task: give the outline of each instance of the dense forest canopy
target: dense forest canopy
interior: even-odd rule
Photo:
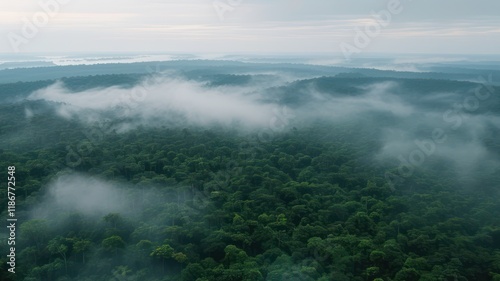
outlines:
[[[295,64],[265,64],[218,61],[176,61],[164,63],[120,64],[0,70],[0,159],[5,187],[8,166],[15,166],[18,229],[16,247],[16,280],[185,280],[190,281],[325,280],[500,280],[500,141],[500,103],[497,71],[444,66],[437,71],[420,73],[340,68]],[[0,280],[15,280],[8,271],[7,256],[2,254]],[[7,188],[1,189],[0,206],[8,205]],[[0,252],[9,253],[8,244],[0,243]],[[8,233],[2,231],[1,241],[7,241]],[[7,207],[2,208],[2,217],[7,217]]]

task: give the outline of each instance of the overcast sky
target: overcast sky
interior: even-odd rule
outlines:
[[[218,0],[219,13],[214,6],[216,0],[57,0],[67,4],[58,5],[58,12],[48,15],[49,21],[43,25],[43,10],[37,1],[0,1],[0,53],[14,53],[13,40],[20,52],[60,53],[65,52],[137,52],[228,53],[298,53],[311,54],[322,53],[331,54],[340,53],[342,42],[355,46],[356,27],[362,30],[368,25],[374,24],[373,12],[387,9],[388,0],[353,1],[343,0]],[[417,0],[401,0],[401,12],[392,14],[391,23],[381,29],[380,34],[373,36],[365,46],[357,46],[361,51],[371,53],[494,54],[498,54],[500,43],[500,0]],[[23,35],[22,29],[26,24],[26,18],[30,22],[38,20],[39,29],[33,34]],[[39,0],[43,3],[56,0]]]

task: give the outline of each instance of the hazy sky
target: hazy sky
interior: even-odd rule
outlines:
[[[0,53],[14,53],[13,40],[18,50],[22,52],[171,52],[194,53],[322,53],[333,54],[341,52],[341,42],[355,46],[356,28],[362,29],[375,22],[371,13],[387,9],[388,2],[397,0],[344,1],[334,0],[169,0],[41,0],[37,1],[0,1]],[[500,43],[500,1],[496,0],[417,0],[401,0],[401,13],[393,14],[390,23],[358,50],[363,52],[406,53],[482,54],[497,54]],[[57,5],[57,12],[48,14],[38,4],[56,1],[68,3]],[[37,31],[23,34],[23,27],[27,26],[26,20],[39,26]],[[218,3],[220,11],[215,10],[214,3]]]

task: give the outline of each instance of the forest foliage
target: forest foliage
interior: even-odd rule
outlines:
[[[53,103],[44,101],[23,101],[1,105],[0,144],[0,167],[16,166],[18,219],[19,223],[17,280],[184,280],[188,281],[329,280],[416,280],[500,280],[500,210],[498,202],[498,176],[479,181],[470,189],[464,189],[445,163],[430,160],[427,164],[431,169],[419,169],[399,186],[392,186],[383,175],[391,167],[373,158],[373,151],[381,146],[374,138],[375,131],[356,130],[362,123],[330,124],[318,122],[310,128],[292,127],[264,139],[259,132],[242,132],[222,127],[140,127],[123,133],[109,131],[96,141],[88,138],[89,127],[79,121],[61,119],[53,110]],[[93,210],[81,211],[49,199],[54,190],[65,190],[66,178],[93,192],[93,187],[104,186],[117,198],[95,198],[100,205],[92,205]],[[141,75],[73,78],[65,81],[75,89],[85,89],[96,83],[102,87],[114,84],[129,86],[137,82]],[[343,93],[362,78],[322,78],[314,82],[321,89],[335,89]],[[233,77],[219,74],[210,86],[231,83],[248,83],[249,76]],[[14,280],[7,270],[6,257],[2,254],[0,280]],[[48,84],[43,82],[17,83],[28,92]],[[419,85],[433,89],[434,80],[403,82],[412,87]],[[464,82],[447,82],[437,87],[462,87]],[[36,118],[24,119],[26,106],[36,113]],[[1,189],[0,206],[7,206],[6,190]],[[78,159],[68,166],[69,152],[76,153]],[[127,206],[115,206],[108,202],[117,199]],[[279,95],[287,88],[274,88],[274,94]],[[1,243],[0,252],[7,252],[6,243]],[[0,85],[3,92],[15,85]],[[491,147],[499,147],[492,136]],[[299,87],[304,81],[288,87]]]

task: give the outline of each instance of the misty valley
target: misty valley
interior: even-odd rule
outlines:
[[[500,280],[500,65],[492,63],[423,63],[412,71],[363,67],[354,68],[283,62],[184,59],[160,62],[114,63],[0,69],[0,150],[2,218],[9,218],[8,178],[15,177],[15,244],[0,243],[0,280],[12,280],[9,252],[15,252],[15,280],[135,281],[139,280],[232,281],[244,280],[363,281]],[[0,239],[7,242],[10,234],[5,227]]]

